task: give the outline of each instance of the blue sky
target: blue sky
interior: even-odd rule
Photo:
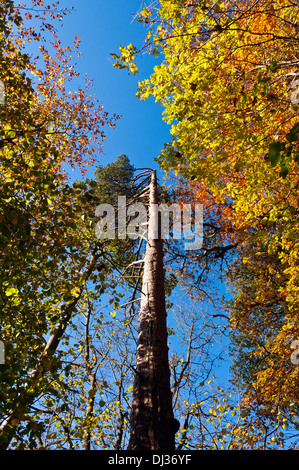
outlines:
[[[125,70],[118,70],[112,66],[113,60],[110,54],[118,52],[120,45],[127,45],[132,43],[137,47],[142,45],[146,32],[145,27],[133,19],[132,12],[136,13],[142,4],[142,0],[113,0],[109,2],[101,0],[63,0],[62,6],[74,6],[75,10],[64,19],[64,26],[59,32],[59,36],[63,42],[70,44],[77,33],[81,40],[81,50],[83,56],[78,63],[81,74],[93,79],[97,98],[103,105],[105,110],[112,114],[116,113],[122,115],[115,130],[106,129],[107,138],[104,144],[104,152],[99,163],[103,165],[116,159],[117,155],[123,153],[127,155],[135,167],[158,167],[154,160],[162,150],[164,144],[170,140],[170,128],[162,120],[162,107],[151,98],[145,101],[139,100],[136,95],[138,81],[147,78],[152,73],[155,63],[155,59],[145,54],[138,59],[139,73],[135,76],[131,75]],[[177,302],[184,303],[182,293],[178,292],[175,297]],[[87,171],[86,177],[93,177],[94,169]],[[158,172],[161,179],[164,173]],[[223,367],[224,376],[227,369]],[[214,345],[216,349],[221,346]]]
[[[115,160],[117,156],[123,153],[129,157],[132,164],[136,167],[152,167],[158,169],[158,165],[154,160],[159,154],[163,148],[164,144],[170,140],[170,128],[162,120],[162,107],[151,98],[145,101],[139,100],[136,95],[138,81],[145,79],[152,73],[154,65],[159,62],[145,54],[138,59],[139,73],[135,77],[124,70],[119,70],[113,67],[111,53],[117,53],[120,45],[125,46],[132,43],[137,47],[142,45],[146,32],[145,28],[133,18],[132,12],[136,13],[141,6],[143,0],[110,0],[110,2],[99,0],[60,0],[61,7],[74,7],[74,11],[65,17],[63,21],[63,27],[59,29],[58,35],[63,44],[72,44],[76,34],[81,38],[80,52],[84,55],[78,61],[77,70],[82,74],[82,80],[86,74],[93,82],[95,87],[93,91],[105,110],[112,115],[116,113],[122,116],[114,130],[106,127],[106,139],[104,143],[104,152],[97,163],[104,165]],[[174,304],[184,305],[185,298],[179,290],[173,297]],[[227,379],[227,364],[221,364],[221,379]],[[93,178],[96,165],[87,171],[86,178]],[[76,171],[70,175],[72,179],[82,178],[80,171]],[[220,352],[222,346],[216,342],[214,346],[214,353]],[[162,171],[157,172],[161,182],[163,175]]]
[[[136,13],[142,4],[142,0],[112,0],[108,1],[98,0],[63,0],[60,5],[68,7],[74,6],[74,11],[65,17],[59,35],[63,43],[71,44],[76,34],[81,38],[81,50],[83,57],[78,60],[78,69],[83,77],[85,73],[94,83],[94,91],[98,100],[104,106],[104,110],[111,114],[119,114],[123,117],[118,122],[115,130],[107,128],[104,150],[100,163],[104,165],[123,153],[127,155],[135,167],[158,167],[153,158],[158,156],[164,145],[169,139],[169,128],[162,120],[162,107],[155,103],[152,98],[141,102],[136,96],[137,84],[139,80],[146,78],[153,71],[154,59],[144,54],[138,61],[140,72],[135,76],[131,75],[125,70],[118,70],[112,66],[113,60],[110,54],[118,52],[119,46],[134,43],[137,47],[142,44],[146,32],[145,27],[133,19],[132,12]],[[95,170],[89,170],[86,177],[92,177]]]

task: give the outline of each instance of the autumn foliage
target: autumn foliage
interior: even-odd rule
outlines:
[[[228,1],[224,2],[168,0],[153,3],[141,11],[139,21],[148,24],[148,33],[142,49],[162,58],[149,78],[139,83],[138,95],[142,100],[152,95],[163,107],[163,118],[171,127],[172,140],[165,146],[158,159],[161,166],[185,181],[186,191],[196,195],[207,208],[205,221],[209,222],[211,204],[218,208],[218,232],[238,251],[227,265],[227,278],[234,289],[229,311],[233,350],[235,354],[235,383],[242,388],[243,395],[242,404],[250,422],[253,412],[271,421],[277,427],[295,424],[298,404],[298,366],[291,362],[292,342],[298,339],[298,313],[299,309],[298,282],[298,186],[299,182],[298,153],[298,75],[299,10],[297,2],[289,0]],[[129,48],[122,62],[123,51],[116,58],[115,65],[123,64],[135,74],[138,49]]]
[[[156,160],[172,182],[168,196],[179,202],[204,204],[204,241],[202,249],[185,254],[178,244],[165,243],[165,291],[168,296],[177,285],[196,306],[196,310],[186,309],[171,316],[169,363],[174,416],[181,422],[176,437],[176,449],[263,449],[296,447],[296,441],[287,441],[288,431],[297,438],[299,401],[298,390],[298,365],[293,342],[299,340],[299,244],[298,240],[299,134],[298,112],[299,100],[299,6],[294,0],[204,0],[159,0],[143,6],[137,18],[146,28],[144,44],[140,48],[132,44],[113,54],[116,66],[137,74],[139,53],[153,54],[156,63],[152,75],[139,83],[137,94],[141,100],[153,97],[163,110],[163,119],[169,124],[171,137]],[[106,196],[116,199],[118,175],[130,197],[135,183],[127,185],[135,170],[124,155],[105,170],[99,165],[95,181],[69,181],[68,169],[80,170],[83,180],[87,165],[98,163],[106,126],[115,126],[118,116],[107,114],[92,94],[92,82],[82,80],[75,65],[80,55],[80,38],[76,36],[70,45],[61,44],[57,27],[69,11],[52,2],[34,0],[24,3],[1,1],[0,30],[1,81],[5,90],[5,103],[0,105],[0,339],[5,346],[5,364],[0,364],[0,449],[122,449],[128,443],[136,340],[136,301],[140,286],[140,245],[118,240],[96,240],[94,229],[96,204]],[[211,374],[217,355],[212,346],[219,332],[229,342],[232,378],[229,391],[212,383]],[[197,305],[209,300],[213,307],[207,319]],[[226,280],[230,296],[219,287],[218,280]],[[128,302],[123,297],[128,286],[132,289]],[[175,347],[181,337],[183,346],[178,352]],[[104,184],[110,172],[112,187]]]
[[[58,3],[48,4],[42,1],[33,1],[30,9],[21,3],[15,8],[12,1],[1,2],[0,42],[1,76],[5,91],[5,102],[0,109],[0,177],[1,181],[0,244],[1,340],[5,346],[5,364],[1,366],[1,446],[6,449],[12,439],[24,427],[23,436],[35,432],[37,426],[27,414],[34,399],[49,387],[48,379],[54,377],[60,360],[55,354],[61,338],[95,268],[98,255],[87,225],[82,219],[82,208],[86,206],[85,183],[69,183],[65,168],[76,167],[84,173],[86,165],[93,163],[102,150],[103,126],[115,126],[116,116],[110,118],[90,95],[89,84],[85,87],[78,86],[72,91],[72,83],[77,77],[74,60],[78,52],[79,38],[75,38],[74,45],[62,47],[51,21],[62,19],[66,12],[58,7]],[[28,55],[28,43],[31,51]]]

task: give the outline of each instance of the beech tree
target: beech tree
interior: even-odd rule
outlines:
[[[59,349],[64,334],[86,293],[88,281],[94,282],[97,263],[101,258],[102,248],[91,232],[89,221],[82,220],[82,207],[86,204],[85,183],[69,184],[63,165],[78,166],[84,174],[84,166],[102,150],[103,126],[115,126],[116,115],[111,118],[90,97],[88,89],[80,88],[72,94],[68,94],[67,83],[77,76],[73,67],[70,47],[62,47],[50,20],[63,17],[65,11],[40,1],[33,1],[31,10],[21,6],[15,7],[12,1],[1,2],[1,77],[5,91],[5,102],[1,106],[0,176],[1,180],[0,239],[1,250],[0,269],[1,313],[0,337],[5,347],[5,363],[0,369],[1,421],[1,448],[6,449],[15,437],[15,445],[34,445],[35,435],[41,432],[37,415],[31,407],[38,397],[57,389],[61,367],[61,353]],[[40,54],[39,62],[25,52],[28,42],[35,44]],[[37,34],[29,22],[32,13],[41,26],[41,32]],[[46,42],[54,51],[53,56],[46,47]],[[41,35],[46,30],[49,35],[46,39]],[[78,47],[78,37],[74,44],[74,52]]]
[[[145,50],[161,59],[149,78],[139,83],[137,94],[142,100],[152,95],[163,107],[163,118],[171,127],[171,141],[166,144],[158,159],[162,168],[183,178],[188,192],[195,193],[207,207],[217,207],[228,245],[237,252],[236,265],[231,269],[228,265],[229,280],[237,288],[229,315],[233,335],[242,346],[238,366],[239,370],[250,362],[243,398],[244,412],[248,411],[249,423],[253,416],[270,421],[283,433],[288,423],[292,426],[294,415],[292,409],[297,410],[296,385],[298,378],[298,367],[291,362],[292,342],[298,338],[297,322],[298,300],[298,249],[297,245],[298,221],[298,58],[296,54],[298,43],[298,3],[291,0],[273,2],[269,0],[216,2],[162,0],[143,7],[137,20],[148,25],[148,33],[140,49],[135,44],[120,48],[120,54],[113,54],[116,66],[138,73],[138,53]],[[274,445],[280,438],[272,436]],[[266,276],[268,289],[264,287]]]
[[[174,192],[179,201],[204,203],[205,216],[203,249],[185,254],[178,243],[165,242],[163,270],[161,239],[148,244],[144,262],[139,264],[143,252],[139,240],[97,240],[94,230],[96,205],[104,195],[94,181],[68,182],[64,166],[80,168],[84,176],[85,165],[95,161],[102,148],[103,126],[115,126],[117,116],[109,117],[90,95],[90,82],[69,94],[68,86],[77,75],[72,52],[80,50],[77,36],[72,47],[62,45],[50,19],[61,21],[67,11],[39,0],[32,0],[31,8],[8,1],[1,4],[0,32],[2,73],[6,101],[0,105],[0,170],[2,203],[0,207],[0,288],[1,310],[0,338],[5,347],[5,365],[0,365],[1,449],[164,449],[266,449],[284,447],[287,427],[296,433],[298,402],[298,367],[290,361],[292,341],[298,339],[298,120],[297,85],[298,4],[290,0],[226,2],[162,0],[142,9],[138,19],[150,28],[143,47],[161,59],[150,78],[139,84],[138,95],[143,99],[152,96],[164,107],[164,118],[171,126],[172,139],[157,158],[162,168],[176,176]],[[185,350],[174,348],[177,323],[166,325],[166,307],[170,311],[168,295],[174,287],[184,288],[193,300],[212,300],[212,335],[197,311],[181,320]],[[232,353],[238,353],[234,366],[235,395],[210,382],[214,355],[207,349],[216,333],[227,334],[230,326]],[[133,201],[148,199],[145,180],[137,181],[127,159],[120,158],[125,167],[125,189]],[[212,277],[218,267],[236,290],[227,309],[216,295]],[[137,47],[130,45],[115,55],[116,65],[136,73]],[[105,195],[115,202],[114,182]],[[139,320],[136,315],[139,294],[142,299]],[[110,170],[99,168],[99,180]],[[34,51],[30,56],[26,49],[29,42]],[[158,196],[152,184],[152,202]],[[37,33],[32,19],[41,27]]]

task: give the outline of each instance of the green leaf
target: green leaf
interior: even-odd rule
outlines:
[[[270,161],[271,165],[274,166],[279,162],[281,157],[280,153],[282,149],[282,145],[281,142],[274,142],[270,144],[269,145],[269,153],[265,156],[265,160]]]
[[[296,123],[290,131],[286,134],[286,138],[289,142],[293,142],[298,140],[299,138],[299,122],[297,123]]]
[[[270,65],[270,66],[267,67],[268,70],[274,73],[282,67],[276,62],[278,61],[274,60]]]
[[[289,172],[287,167],[285,166],[284,166],[281,168],[280,175],[282,178],[285,178]]]
[[[7,134],[7,138],[13,139],[16,135],[16,132],[12,131],[9,131]]]

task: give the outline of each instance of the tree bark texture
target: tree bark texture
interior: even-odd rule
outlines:
[[[139,319],[139,326],[131,417],[131,433],[128,448],[130,450],[151,450],[172,451],[175,447],[175,433],[178,429],[179,422],[173,418],[172,401],[170,383],[170,373],[168,359],[167,332],[164,281],[163,256],[162,241],[159,230],[157,239],[151,238],[151,231],[157,222],[157,212],[154,205],[158,204],[158,196],[156,176],[156,171],[151,174],[149,214],[148,221],[149,226],[145,258]]]

